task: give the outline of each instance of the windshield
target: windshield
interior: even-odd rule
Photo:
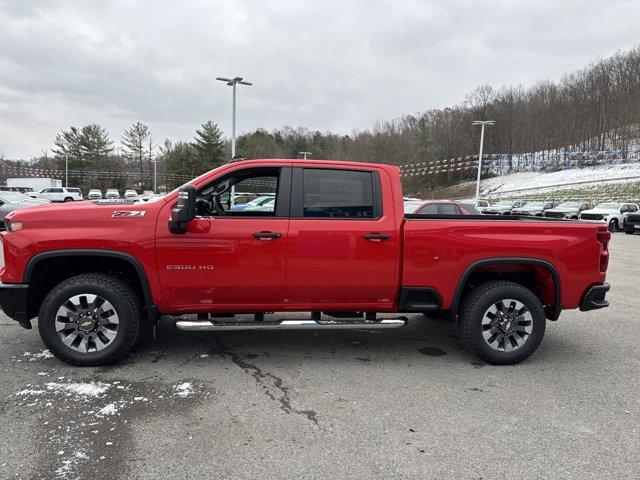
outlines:
[[[619,208],[620,204],[614,203],[604,203],[600,204],[597,204],[595,208],[605,209],[614,210]]]
[[[579,203],[577,202],[564,202],[560,204],[555,208],[577,208],[579,207]]]
[[[511,201],[500,201],[497,203],[493,205],[496,206],[500,206],[511,207],[512,203]]]
[[[541,207],[545,204],[542,202],[529,202],[524,205],[526,207]]]

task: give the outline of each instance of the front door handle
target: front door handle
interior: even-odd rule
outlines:
[[[264,240],[269,240],[274,239],[281,238],[282,234],[280,232],[262,231],[261,232],[257,232],[253,233],[253,237],[257,239]]]
[[[378,241],[387,240],[391,238],[391,234],[383,233],[373,232],[371,233],[367,233],[363,234],[363,238],[367,240],[374,241]]]

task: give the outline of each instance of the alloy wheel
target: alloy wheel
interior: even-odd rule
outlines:
[[[119,317],[112,304],[104,298],[94,294],[84,293],[69,298],[60,306],[56,314],[55,325],[56,331],[61,340],[69,349],[82,353],[88,353],[100,351],[112,343],[118,334],[119,324]]]
[[[508,353],[516,350],[522,347],[530,337],[533,330],[533,318],[530,312],[522,302],[514,299],[503,299],[492,304],[485,312],[482,319],[482,335],[486,343],[494,350]]]

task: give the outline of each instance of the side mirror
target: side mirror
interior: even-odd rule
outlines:
[[[188,223],[196,217],[196,191],[195,187],[191,185],[186,185],[188,186],[181,187],[178,194],[178,201],[175,207],[171,211],[171,218],[168,223],[169,231],[174,234],[182,234],[186,233]]]

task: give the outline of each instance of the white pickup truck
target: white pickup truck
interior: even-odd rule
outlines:
[[[638,212],[639,208],[638,204],[628,203],[607,202],[596,205],[593,209],[585,210],[582,211],[579,217],[580,220],[596,220],[608,224],[609,230],[614,232],[619,231],[621,227],[630,213]]]

